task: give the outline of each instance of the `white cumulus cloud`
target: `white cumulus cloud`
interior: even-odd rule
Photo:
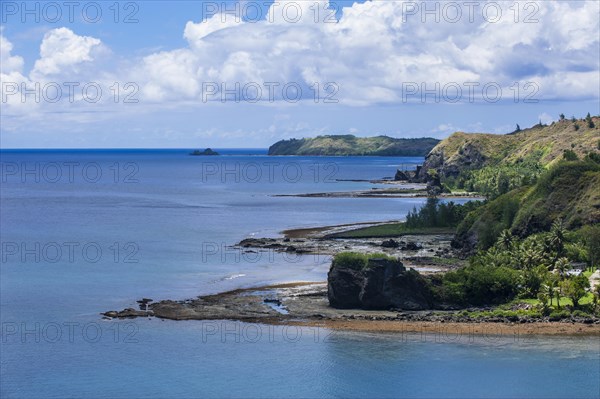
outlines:
[[[152,99],[199,99],[202,95],[202,84],[208,82],[227,83],[230,88],[236,83],[264,82],[299,83],[307,99],[313,95],[309,88],[315,83],[336,82],[339,87],[338,97],[343,104],[356,105],[399,102],[403,100],[405,84],[415,82],[429,89],[454,83],[498,84],[503,90],[503,99],[513,99],[511,86],[518,81],[521,91],[527,82],[535,82],[537,99],[597,98],[599,81],[599,3],[537,2],[534,16],[536,23],[525,23],[525,17],[530,16],[522,9],[517,23],[508,3],[492,2],[502,7],[503,18],[495,23],[485,19],[480,8],[475,11],[474,19],[470,20],[465,9],[459,21],[453,22],[442,16],[437,22],[433,16],[407,15],[407,1],[371,1],[345,8],[339,20],[332,21],[327,1],[311,2],[278,1],[272,5],[265,20],[253,23],[240,22],[233,15],[217,14],[200,23],[188,22],[183,33],[190,46],[154,54],[142,60],[139,75],[147,78],[143,83]],[[464,86],[463,100],[468,97]],[[481,87],[475,93],[481,97]]]
[[[87,36],[80,36],[76,34],[71,30],[63,27],[51,30],[45,34],[40,47],[40,58],[36,61],[32,72],[32,76],[41,76],[61,73],[64,68],[71,67],[75,67],[84,62],[89,62],[94,60],[93,51],[101,45],[101,41],[99,39]]]

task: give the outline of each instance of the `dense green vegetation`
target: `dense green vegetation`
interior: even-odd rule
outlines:
[[[567,119],[561,114],[560,121],[547,126],[541,124],[503,136],[458,133],[440,143],[428,156],[422,168],[430,185],[448,190],[465,190],[484,194],[487,199],[459,205],[430,198],[424,206],[409,213],[405,223],[374,226],[335,235],[341,237],[376,237],[433,232],[437,230],[456,231],[453,245],[468,257],[468,264],[446,273],[427,277],[429,291],[433,293],[436,303],[463,307],[493,305],[494,311],[464,311],[472,317],[495,317],[546,316],[553,320],[574,316],[600,315],[600,283],[591,288],[589,277],[600,264],[600,120],[589,115],[584,119]],[[345,262],[356,268],[367,267],[369,256],[356,254],[341,254],[333,262]],[[573,271],[574,267],[582,268],[583,272]]]
[[[458,214],[451,208],[439,208],[432,199],[421,210],[411,212],[406,226],[438,226],[442,219],[450,224],[459,221],[454,244],[472,254],[467,266],[434,278],[433,285],[438,301],[464,306],[497,305],[514,301],[527,301],[535,306],[533,312],[558,318],[565,306],[584,315],[599,311],[600,285],[591,293],[588,278],[592,270],[600,266],[600,155],[595,147],[582,155],[580,145],[561,143],[564,148],[555,158],[544,158],[550,149],[541,146],[516,158],[505,151],[493,162],[472,149],[465,150],[457,149],[458,153],[476,153],[475,159],[487,159],[480,168],[462,170],[458,173],[436,169],[437,175],[446,187],[460,188],[485,194],[489,200],[466,213]],[[589,272],[577,275],[570,272],[574,263],[591,268]],[[597,142],[599,133],[590,134],[588,129],[585,143]],[[586,120],[589,129],[595,129],[594,119],[588,116]],[[440,214],[445,216],[437,220]]]
[[[600,284],[592,294],[586,291],[590,286],[588,278],[592,271],[577,275],[569,273],[572,261],[583,261],[589,265],[596,266],[590,259],[590,253],[598,250],[593,245],[600,240],[600,226],[594,226],[575,232],[567,230],[561,222],[556,221],[549,232],[532,235],[520,241],[507,230],[503,231],[497,241],[491,248],[479,252],[471,258],[468,266],[459,270],[447,273],[440,279],[436,290],[440,301],[465,305],[480,305],[505,303],[517,297],[524,299],[533,299],[544,315],[548,315],[553,309],[559,309],[566,304],[566,297],[572,309],[578,309],[588,312],[598,311],[598,297],[600,293]]]
[[[404,235],[449,234],[454,233],[457,225],[465,218],[467,214],[480,206],[482,202],[476,201],[468,202],[462,205],[451,202],[443,202],[436,198],[429,198],[424,206],[417,210],[416,207],[407,215],[406,222],[398,223],[391,223],[351,230],[330,235],[329,238],[366,238],[389,237],[396,237]]]
[[[384,136],[368,137],[364,138],[351,135],[328,135],[310,138],[283,140],[272,145],[269,149],[269,155],[293,155],[316,156],[426,156],[440,141],[432,138],[401,139]]]
[[[528,159],[513,164],[503,165],[486,166],[476,170],[470,170],[466,171],[457,178],[447,178],[445,185],[449,190],[462,189],[472,192],[476,192],[492,199],[504,194],[517,188],[535,183],[540,174],[545,170],[539,162],[535,161],[535,157],[528,157]]]
[[[479,248],[478,252],[470,258],[468,266],[446,274],[438,282],[436,292],[440,301],[464,305],[495,305],[505,303],[516,298],[533,300],[536,304],[536,310],[546,316],[557,312],[568,303],[571,309],[586,313],[598,312],[599,285],[594,293],[588,293],[589,283],[586,274],[572,275],[568,273],[574,263],[581,263],[593,268],[598,267],[600,257],[600,166],[594,153],[579,161],[568,153],[548,170],[539,175],[535,184],[522,187],[504,194],[469,213],[457,229],[456,242],[464,247]]]
[[[592,225],[600,222],[600,165],[593,155],[577,161],[561,160],[547,171],[540,175],[535,184],[514,190],[488,202],[483,206],[468,214],[458,227],[455,240],[458,246],[472,250],[476,247],[483,249],[491,247],[504,229],[522,238],[534,234],[550,230],[553,221],[562,220],[568,229],[577,229],[587,225]]]
[[[507,267],[496,267],[488,265],[476,264],[467,266],[456,271],[447,273],[443,276],[441,286],[438,287],[436,291],[441,302],[444,302],[461,305],[477,305],[500,304],[508,301],[515,297],[517,290],[515,283],[518,277],[518,272]]]
[[[405,224],[407,228],[412,229],[422,228],[456,227],[466,216],[470,212],[477,208],[482,204],[478,201],[471,201],[462,205],[451,202],[443,202],[436,198],[431,197],[427,199],[426,204],[418,210],[415,208],[407,215]]]

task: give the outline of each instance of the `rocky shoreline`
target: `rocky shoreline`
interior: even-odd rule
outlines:
[[[336,309],[329,304],[327,282],[296,282],[253,288],[241,289],[179,301],[165,300],[155,302],[147,297],[137,301],[139,307],[101,313],[105,319],[146,317],[175,320],[227,320],[251,323],[321,327],[331,329],[380,332],[429,332],[438,333],[443,330],[445,334],[489,334],[512,335],[516,334],[543,335],[600,335],[600,318],[568,317],[556,320],[549,317],[515,316],[482,316],[474,317],[469,313],[489,311],[493,308],[428,310],[393,310]],[[453,235],[407,235],[393,238],[349,239],[331,238],[333,234],[361,227],[378,225],[382,223],[375,222],[286,230],[280,238],[250,238],[242,240],[235,247],[243,251],[274,251],[298,254],[310,254],[332,256],[339,252],[354,251],[365,253],[383,253],[401,259],[406,267],[415,269],[424,274],[436,273],[454,269],[459,266],[450,244]]]
[[[111,311],[103,313],[105,318],[120,318],[153,317],[174,320],[228,320],[252,323],[307,326],[360,331],[393,332],[429,332],[444,331],[448,334],[460,334],[466,332],[473,334],[481,334],[512,335],[516,332],[535,335],[589,335],[600,336],[600,319],[571,317],[555,320],[547,317],[537,318],[528,316],[494,317],[471,317],[462,310],[434,311],[403,311],[389,310],[385,311],[353,309],[336,309],[329,306],[326,283],[302,282],[238,290],[181,301],[166,300],[148,304],[153,300],[146,299],[139,301],[139,309],[128,308],[122,311]]]
[[[232,247],[248,253],[255,253],[259,251],[273,251],[296,255],[332,256],[341,252],[358,252],[367,254],[382,253],[399,259],[407,266],[425,274],[449,271],[461,266],[463,261],[459,259],[451,245],[453,234],[408,234],[394,237],[352,238],[336,238],[335,234],[353,230],[357,228],[375,226],[394,222],[390,222],[381,222],[350,224],[314,228],[294,229],[284,231],[283,236],[275,238],[247,238]]]
[[[419,183],[410,183],[387,180],[380,180],[378,181],[367,181],[372,184],[383,184],[396,186],[392,188],[372,188],[368,190],[347,191],[337,192],[302,193],[296,194],[281,194],[271,195],[274,197],[293,197],[316,198],[427,198],[429,195],[427,184]],[[482,197],[476,193],[467,192],[453,193],[440,192],[436,195],[441,198],[454,199],[466,198],[481,199]],[[362,180],[349,180],[347,181],[360,182]]]

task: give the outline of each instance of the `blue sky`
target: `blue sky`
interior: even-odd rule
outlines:
[[[558,114],[581,116],[600,113],[600,7],[598,1],[560,2],[475,2],[471,9],[460,2],[371,1],[367,2],[338,1],[334,4],[323,0],[262,2],[245,0],[237,2],[164,1],[120,2],[78,2],[71,10],[62,2],[27,2],[2,2],[1,67],[2,92],[0,138],[1,148],[114,147],[265,147],[280,139],[325,134],[388,135],[398,137],[445,137],[455,131],[507,133],[518,123],[522,127],[558,119]]]

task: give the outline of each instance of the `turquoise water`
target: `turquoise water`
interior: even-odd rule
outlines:
[[[1,397],[44,397],[450,397],[600,397],[600,344],[594,339],[516,337],[499,341],[494,339],[332,332],[324,330],[272,327],[229,322],[178,322],[157,320],[103,321],[98,312],[136,306],[136,298],[185,298],[242,287],[297,280],[324,281],[329,263],[326,255],[292,258],[269,252],[253,258],[229,248],[245,236],[273,236],[285,228],[400,219],[423,199],[351,199],[272,197],[277,194],[371,189],[369,183],[342,181],[349,179],[375,179],[393,175],[398,164],[419,164],[420,158],[300,157],[268,157],[258,150],[226,151],[223,157],[189,157],[186,150],[19,151],[2,151],[0,309],[2,328],[1,364]]]

